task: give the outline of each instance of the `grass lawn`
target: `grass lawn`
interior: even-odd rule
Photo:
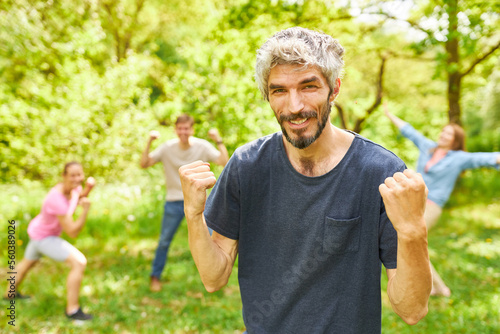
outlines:
[[[161,185],[144,187],[121,184],[98,186],[91,196],[93,203],[86,227],[78,238],[70,241],[87,256],[88,264],[82,287],[81,302],[85,310],[95,315],[95,320],[83,325],[76,325],[66,320],[64,315],[67,267],[44,257],[29,274],[19,291],[32,295],[31,300],[16,301],[16,327],[8,326],[7,301],[0,301],[0,332],[12,333],[240,333],[244,332],[236,266],[227,287],[213,294],[206,293],[201,283],[187,244],[187,229],[184,221],[173,242],[164,276],[168,278],[161,293],[151,293],[148,288],[149,274],[158,236],[163,204],[164,191]],[[458,185],[438,224],[429,234],[429,248],[433,264],[452,290],[451,298],[432,297],[429,304],[429,314],[418,325],[408,326],[392,311],[385,291],[386,279],[383,272],[383,333],[500,333],[500,182],[497,171],[483,170],[466,173]],[[35,183],[21,186],[0,185],[0,241],[3,246],[0,251],[1,290],[5,288],[5,278],[7,274],[7,226],[9,218],[17,221],[17,256],[20,261],[28,240],[26,230],[29,220],[37,214],[47,190]]]

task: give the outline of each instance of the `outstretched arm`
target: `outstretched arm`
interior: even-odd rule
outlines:
[[[160,137],[159,131],[153,130],[151,132],[150,130],[148,141],[146,147],[143,152],[141,156],[140,166],[145,169],[146,168],[150,167],[156,163],[154,159],[149,156],[150,148],[153,141]]]
[[[408,122],[406,122],[389,112],[388,107],[387,109],[387,105],[384,101],[383,108],[384,106],[384,112],[385,114],[398,129],[400,129]]]
[[[206,198],[206,191],[215,185],[216,179],[210,168],[210,164],[201,161],[197,161],[181,167],[179,171],[184,197],[184,208],[188,229],[188,239],[191,252],[203,283],[208,292],[212,292],[216,291],[226,285],[231,273],[238,250],[238,241],[227,238],[215,232],[210,236],[203,213],[205,209]]]
[[[224,166],[226,165],[229,159],[229,155],[227,150],[217,129],[213,128],[215,129],[210,129],[208,133],[209,137],[216,143],[217,147],[221,154],[215,163],[219,165]]]
[[[379,189],[385,205],[387,214],[397,232],[398,238],[397,269],[388,269],[387,273],[389,278],[387,290],[393,309],[405,322],[411,325],[415,324],[427,314],[429,297],[432,286],[432,280],[427,245],[427,230],[424,215],[427,193],[427,189],[421,175],[408,169],[402,173],[398,172],[392,177],[386,179],[384,183],[380,185]]]

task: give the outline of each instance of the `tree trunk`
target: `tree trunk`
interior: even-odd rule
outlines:
[[[461,125],[461,116],[460,101],[461,85],[461,81],[462,77],[460,73],[456,72],[454,73],[448,73],[448,99],[449,109],[448,113],[449,117],[449,123],[455,123]]]
[[[337,109],[339,118],[340,118],[341,126],[343,129],[347,129],[347,125],[346,123],[345,116],[344,112],[343,107],[336,102],[334,102],[334,105],[336,108]]]
[[[449,16],[449,23],[447,39],[445,46],[447,54],[448,93],[448,99],[449,109],[448,113],[450,122],[461,124],[460,93],[462,75],[459,66],[460,58],[458,49],[459,45],[458,19],[457,15],[458,11],[457,4],[457,0],[447,0],[448,5],[447,12]]]
[[[360,133],[363,127],[363,124],[368,116],[370,116],[377,108],[381,104],[383,92],[383,80],[385,65],[387,58],[386,56],[380,55],[381,62],[377,79],[376,86],[376,94],[375,99],[372,105],[365,111],[365,115],[356,119],[355,124],[353,128],[353,132]],[[342,129],[348,129],[347,125],[348,121],[345,114],[344,109],[339,103],[335,101],[334,104],[337,110],[340,119]]]
[[[357,118],[353,131],[360,134],[363,124],[368,116],[370,116],[377,108],[381,104],[383,92],[383,79],[385,68],[385,64],[387,59],[386,56],[380,55],[381,62],[377,79],[376,88],[376,94],[375,99],[373,103],[366,111],[365,116]]]

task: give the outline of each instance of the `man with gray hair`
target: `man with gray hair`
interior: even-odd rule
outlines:
[[[222,288],[227,282],[239,253],[238,273],[243,307],[243,317],[248,333],[381,333],[381,263],[386,267],[388,278],[387,292],[394,310],[406,323],[415,324],[426,315],[431,285],[431,277],[427,247],[427,233],[424,215],[427,190],[420,174],[407,170],[405,164],[391,152],[357,134],[334,127],[330,121],[331,106],[339,91],[344,49],[332,36],[298,27],[276,33],[262,46],[257,55],[256,80],[262,93],[274,112],[282,131],[256,140],[237,149],[217,181],[208,164],[200,161],[179,168],[185,201],[185,212],[188,225],[190,249],[206,289],[211,292]],[[206,190],[215,185],[207,201]],[[211,237],[207,230],[207,225],[214,230]]]

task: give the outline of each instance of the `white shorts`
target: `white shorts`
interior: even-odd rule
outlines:
[[[57,236],[51,236],[38,240],[30,240],[27,247],[25,252],[24,257],[30,260],[38,260],[44,255],[48,257],[57,261],[62,262],[66,260],[70,254],[76,252],[80,253],[78,249],[65,240]]]

